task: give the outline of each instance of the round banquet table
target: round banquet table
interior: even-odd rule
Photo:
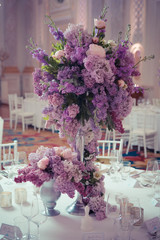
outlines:
[[[85,233],[80,229],[82,216],[74,216],[67,213],[66,208],[75,200],[70,198],[65,194],[61,194],[61,196],[57,202],[56,209],[60,211],[60,215],[53,217],[48,217],[47,221],[40,226],[41,240],[83,240],[87,239]],[[105,173],[105,186],[106,190],[105,197],[107,199],[109,194],[109,204],[115,204],[114,196],[116,192],[123,193],[130,197],[139,197],[141,206],[144,210],[144,221],[152,218],[158,216],[159,211],[158,207],[155,207],[155,203],[153,201],[153,189],[148,187],[144,188],[137,184],[137,180],[131,177],[126,181],[113,181],[110,176]],[[34,186],[30,183],[23,183],[19,184],[13,183],[9,185],[5,182],[9,180],[1,176],[0,183],[3,188],[3,191],[8,191],[12,192],[12,207],[8,208],[0,208],[0,227],[2,223],[13,225],[13,219],[21,214],[20,211],[20,205],[15,203],[14,189],[19,187],[23,187],[29,189]],[[95,217],[92,217],[93,221],[93,233],[104,233],[104,240],[112,240],[112,238],[114,231],[113,221],[114,217],[114,213],[110,213],[107,218],[101,221],[96,220]],[[145,240],[149,239],[146,227],[145,228],[144,223],[142,227],[134,227],[132,234],[134,236],[134,240]],[[134,170],[135,174],[140,173],[141,170]],[[32,224],[30,228],[34,228],[36,224]]]

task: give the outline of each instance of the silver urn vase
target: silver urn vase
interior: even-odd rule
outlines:
[[[67,212],[72,215],[83,216],[85,215],[84,205],[82,201],[82,197],[77,191],[77,197],[75,201],[70,205],[66,208]]]
[[[61,193],[55,190],[54,187],[54,181],[56,180],[52,179],[50,181],[46,182],[44,182],[40,189],[40,196],[45,208],[45,210],[42,214],[49,216],[56,216],[60,214],[60,211],[54,209],[56,205],[56,203],[59,198],[61,194]]]

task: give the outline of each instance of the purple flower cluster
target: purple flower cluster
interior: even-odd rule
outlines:
[[[57,147],[49,148],[41,146],[37,149],[36,153],[31,153],[29,156],[29,160],[30,164],[26,167],[22,169],[19,170],[19,176],[14,179],[18,183],[23,182],[30,181],[39,188],[45,181],[48,181],[53,178],[55,179],[55,183],[57,188],[57,190],[59,190],[63,193],[67,193],[70,197],[74,197],[75,188],[74,183],[80,181],[82,178],[82,171],[84,168],[83,163],[81,163],[81,167],[80,169],[79,162],[77,159],[77,154],[70,149],[71,148],[63,147]],[[74,164],[72,163],[74,160]],[[76,162],[78,162],[77,166]]]
[[[144,94],[144,88],[139,86],[135,86],[133,90],[133,93],[140,93]]]
[[[62,31],[58,29],[56,30],[53,26],[49,25],[48,25],[50,33],[52,34],[57,41],[59,41],[59,40],[63,42],[65,40],[64,37],[63,32]]]
[[[42,186],[43,183],[51,179],[55,179],[55,189],[60,192],[68,194],[69,197],[73,198],[76,190],[80,193],[84,202],[87,198],[90,203],[91,209],[98,215],[97,219],[102,219],[100,212],[102,212],[102,205],[100,209],[96,208],[97,204],[94,200],[104,193],[104,188],[103,177],[97,167],[95,167],[93,161],[89,161],[85,164],[77,159],[77,153],[73,152],[70,148],[64,147],[57,147],[49,148],[41,146],[37,150],[36,152],[29,155],[29,164],[27,167],[18,170],[19,175],[15,178],[15,182],[19,183],[29,181],[38,187]],[[103,207],[106,204],[102,203]]]
[[[103,176],[98,177],[98,172],[94,165],[95,157],[97,153],[97,142],[101,137],[101,127],[105,125],[109,128],[123,132],[122,120],[130,113],[132,105],[132,99],[131,95],[134,87],[132,76],[136,76],[140,74],[135,66],[133,54],[129,51],[129,41],[120,41],[117,43],[113,41],[104,42],[106,18],[105,20],[106,8],[101,14],[99,19],[95,19],[93,35],[91,35],[80,25],[69,24],[68,27],[64,33],[57,29],[53,21],[49,24],[49,29],[52,35],[59,41],[58,44],[53,44],[54,50],[54,55],[47,59],[48,65],[45,64],[46,56],[43,51],[35,49],[33,57],[35,57],[41,62],[43,56],[44,62],[41,70],[36,69],[34,75],[34,88],[37,95],[48,101],[49,106],[44,109],[43,113],[48,118],[46,126],[54,125],[59,131],[59,136],[67,138],[69,144],[77,153],[78,160],[80,160],[81,155],[79,151],[77,138],[84,137],[84,152],[83,157],[84,161],[83,166],[76,161],[65,163],[61,160],[58,165],[54,165],[54,176],[56,179],[57,185],[61,192],[67,192],[69,196],[73,197],[73,190],[76,189],[82,196],[85,203],[89,204],[92,211],[96,212],[96,216],[99,220],[105,218],[105,212],[106,204],[104,200],[104,196]],[[78,175],[72,170],[75,169]],[[74,183],[72,180],[74,176]]]

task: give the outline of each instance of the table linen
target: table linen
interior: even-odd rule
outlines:
[[[60,210],[60,215],[55,217],[48,217],[47,221],[40,226],[41,240],[48,240],[83,240],[84,238],[85,234],[81,229],[81,216],[74,216],[67,213],[66,209],[68,205],[72,203],[75,200],[70,198],[65,194],[61,194],[61,196],[57,203],[56,209]],[[159,208],[154,206],[156,203],[153,198],[153,189],[148,187],[142,188],[138,183],[136,179],[130,178],[126,181],[113,181],[110,175],[104,173],[105,177],[105,185],[106,191],[105,195],[106,201],[109,195],[109,204],[115,204],[115,200],[114,197],[117,192],[122,193],[130,197],[139,197],[141,206],[144,210],[144,221],[152,218],[158,216]],[[22,187],[28,189],[34,188],[32,184],[27,182],[28,183],[15,184],[17,183],[12,182],[12,184],[5,184],[9,180],[1,176],[0,183],[4,191],[12,191],[12,208],[0,208],[0,224],[5,223],[13,225],[13,219],[17,216],[21,215],[20,209],[20,205],[15,203],[15,188]],[[103,232],[106,240],[111,240],[113,236],[114,230],[113,219],[114,221],[114,213],[107,216],[106,220],[98,221],[92,216],[93,226],[93,233]],[[135,228],[132,233],[135,240],[144,240],[149,239],[147,231],[145,227]],[[132,175],[141,173],[141,170],[133,170]],[[34,223],[30,227],[35,228]]]

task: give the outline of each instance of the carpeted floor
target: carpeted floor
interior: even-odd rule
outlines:
[[[36,132],[32,126],[31,126],[23,133],[22,131],[21,124],[19,124],[17,130],[11,129],[9,127],[9,120],[5,120],[4,122],[3,143],[8,143],[13,141],[16,140],[18,141],[18,151],[21,152],[26,152],[27,155],[32,152],[35,152],[38,147],[43,145],[44,146],[48,147],[59,146],[68,146],[66,139],[62,138],[59,138],[59,136],[58,132],[53,133],[49,130],[41,130],[39,134],[37,129]],[[135,149],[131,150],[130,151],[128,155],[125,154],[126,149],[124,146],[123,151],[123,159],[131,161],[133,167],[145,169],[147,162],[149,159],[154,157],[156,158],[160,158],[160,154],[155,155],[152,151],[148,151],[148,156],[146,160],[144,157],[143,148],[141,152],[137,152],[137,148],[135,146]]]
[[[24,132],[22,132],[21,124],[18,124],[18,126],[16,130],[12,129],[10,129],[8,120],[5,120],[4,123],[3,142],[4,143],[8,143],[13,141],[16,140],[18,141],[18,151],[21,152],[23,151],[27,153],[27,155],[32,152],[35,152],[38,147],[43,145],[44,146],[48,147],[59,146],[68,146],[66,139],[59,138],[59,136],[57,132],[53,133],[49,130],[41,130],[39,134],[37,129],[36,132],[32,126],[31,126]]]

